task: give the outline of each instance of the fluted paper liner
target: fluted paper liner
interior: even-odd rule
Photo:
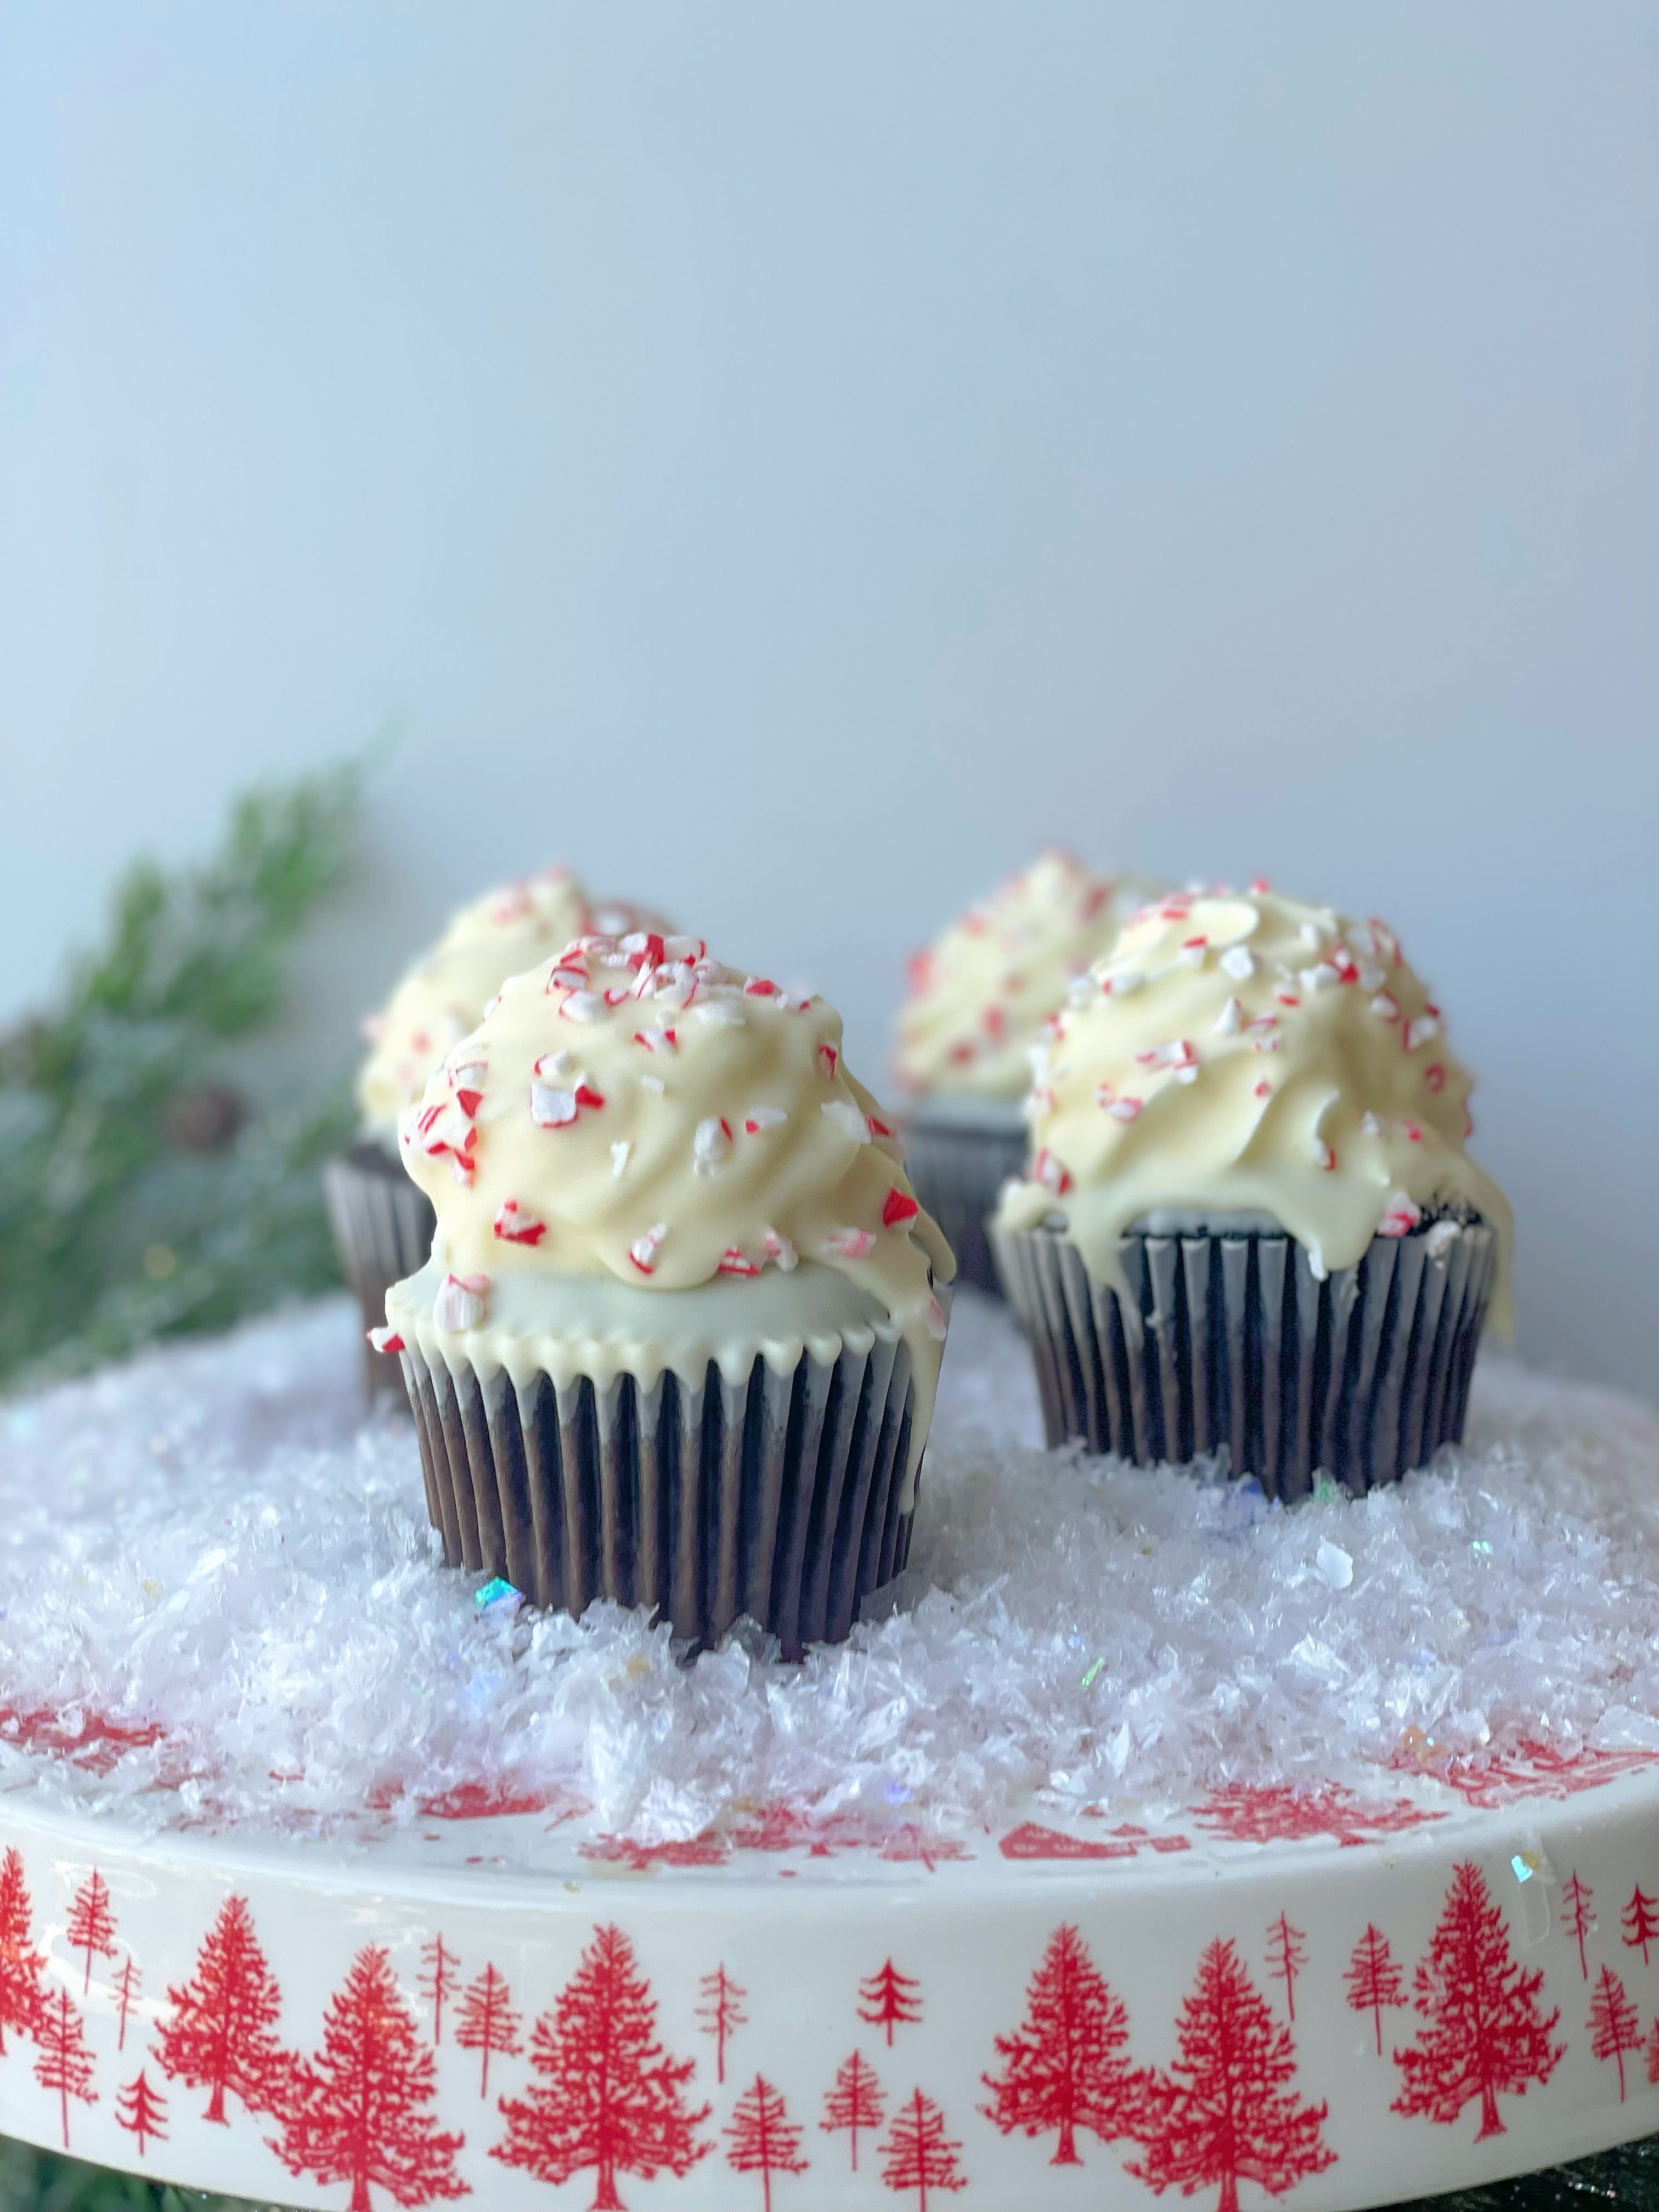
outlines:
[[[1322,1470],[1357,1494],[1400,1476],[1462,1435],[1471,1376],[1497,1264],[1496,1234],[1485,1222],[1462,1223],[1439,1259],[1429,1253],[1427,1224],[1401,1238],[1376,1237],[1356,1264],[1319,1280],[1294,1239],[1269,1234],[1128,1235],[1120,1246],[1133,1303],[1127,1315],[1115,1291],[1089,1278],[1078,1249],[1055,1228],[990,1231],[1006,1292],[1031,1341],[1049,1445],[1075,1438],[1139,1464],[1179,1462],[1224,1449],[1231,1473],[1255,1474],[1270,1497],[1305,1495]]]
[[[988,1236],[988,1217],[994,1211],[1004,1182],[1022,1171],[1029,1145],[1023,1124],[1006,1130],[929,1117],[923,1106],[906,1120],[902,1131],[906,1170],[921,1205],[939,1224],[957,1261],[957,1282],[967,1282],[1000,1297],[1003,1291]]]
[[[579,1614],[598,1597],[656,1607],[679,1638],[711,1644],[744,1614],[777,1635],[788,1657],[812,1642],[843,1640],[863,1599],[903,1568],[915,1513],[902,1504],[913,1415],[909,1352],[902,1340],[878,1336],[867,1353],[844,1350],[832,1364],[804,1354],[793,1371],[778,1375],[757,1357],[744,1382],[730,1382],[712,1362],[697,1386],[666,1370],[647,1385],[626,1374],[605,1387],[584,1378],[561,1390],[544,1372],[516,1385],[503,1370],[483,1377],[469,1363],[429,1364],[417,1349],[403,1352],[402,1365],[418,1429],[429,1517],[442,1536],[446,1564],[501,1576],[537,1604]]]
[[[325,1164],[322,1172],[325,1203],[343,1273],[361,1306],[365,1330],[384,1324],[386,1296],[392,1284],[418,1271],[428,1260],[436,1220],[430,1201],[404,1172],[399,1162],[377,1145],[365,1141]],[[366,1370],[372,1395],[396,1388],[396,1376],[389,1364],[365,1346]]]

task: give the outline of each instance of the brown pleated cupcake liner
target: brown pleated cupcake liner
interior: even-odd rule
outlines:
[[[343,1272],[362,1309],[365,1330],[384,1324],[386,1295],[392,1285],[418,1271],[428,1259],[436,1218],[428,1197],[406,1175],[400,1162],[377,1145],[367,1141],[325,1163],[322,1172],[325,1203]],[[372,1397],[397,1389],[394,1369],[365,1344],[365,1372]]]
[[[1001,1297],[1003,1291],[987,1233],[987,1218],[995,1209],[1004,1182],[1020,1174],[1029,1149],[1023,1126],[1006,1131],[928,1118],[924,1107],[906,1121],[902,1132],[906,1170],[921,1205],[939,1224],[957,1260],[957,1279]]]
[[[1427,1223],[1402,1238],[1376,1238],[1356,1265],[1317,1279],[1302,1248],[1286,1235],[1127,1235],[1120,1247],[1133,1301],[1127,1318],[1116,1291],[1089,1278],[1079,1250],[1056,1228],[991,1231],[1007,1295],[1031,1340],[1049,1445],[1073,1439],[1139,1464],[1177,1463],[1224,1450],[1231,1474],[1256,1475],[1268,1496],[1291,1499],[1307,1493],[1322,1471],[1357,1495],[1427,1462],[1442,1444],[1462,1439],[1474,1358],[1497,1267],[1496,1235],[1486,1223],[1462,1222],[1441,1259],[1430,1255]]]
[[[544,1373],[517,1386],[501,1371],[482,1379],[471,1366],[429,1365],[416,1348],[403,1352],[402,1366],[417,1422],[429,1517],[442,1536],[446,1564],[503,1577],[537,1605],[580,1613],[599,1597],[654,1607],[681,1639],[710,1645],[745,1615],[777,1636],[787,1657],[812,1642],[844,1639],[863,1600],[903,1569],[914,1516],[902,1505],[915,1409],[908,1348],[878,1337],[867,1355],[848,1350],[830,1364],[804,1355],[792,1373],[777,1376],[757,1357],[744,1384],[732,1385],[711,1363],[699,1387],[666,1371],[647,1386],[626,1375],[602,1386],[585,1377],[561,1389]]]

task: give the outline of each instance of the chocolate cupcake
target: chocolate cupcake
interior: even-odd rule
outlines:
[[[1006,1188],[991,1232],[1004,1283],[1034,1346],[1048,1434],[1151,1465],[1218,1452],[1277,1497],[1300,1495],[1322,1469],[1356,1492],[1398,1476],[1462,1434],[1471,1370],[1489,1303],[1505,1311],[1510,1218],[1503,1194],[1465,1152],[1472,1078],[1448,1051],[1443,1017],[1387,928],[1278,896],[1261,886],[1168,897],[1134,921],[1056,1022],[1031,1094],[1032,1157],[1024,1178]]]
[[[908,1100],[903,1121],[907,1164],[921,1201],[938,1219],[957,1258],[960,1279],[994,1291],[1000,1286],[983,1228],[1005,1180],[1018,1174],[1026,1153],[1024,1106],[1030,1079],[1030,1053],[1069,990],[1109,948],[1128,913],[1145,894],[1123,879],[1092,872],[1064,851],[1048,850],[950,927],[909,965],[909,990],[896,1025],[896,1069]]]
[[[903,1565],[946,1323],[937,1289],[952,1273],[948,1247],[911,1192],[890,1123],[841,1060],[841,1018],[822,999],[788,997],[767,980],[721,966],[690,939],[586,935],[556,958],[507,981],[475,1031],[451,1051],[401,1128],[404,1162],[437,1211],[431,1261],[390,1291],[378,1346],[398,1353],[417,1419],[430,1515],[452,1565],[502,1577],[537,1603],[579,1613],[599,1596],[658,1608],[681,1638],[707,1644],[745,1614],[777,1635],[787,1652],[847,1634],[862,1599]]]

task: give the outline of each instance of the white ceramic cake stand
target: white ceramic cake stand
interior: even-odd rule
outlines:
[[[1539,2167],[1659,2129],[1648,2055],[1659,1989],[1659,1770],[1652,1754],[1521,1755],[1457,1784],[1390,1772],[1369,1793],[1238,1793],[1166,1818],[1057,1826],[1040,1814],[956,1845],[905,1831],[880,1843],[763,1806],[715,1837],[654,1853],[607,1839],[570,1803],[434,1802],[418,1823],[343,1843],[243,1841],[235,1832],[155,1837],[62,1814],[31,1775],[106,1755],[95,1723],[79,1740],[9,1715],[6,1732],[35,1744],[1,1806],[0,2129],[110,2166],[253,2198],[324,2206],[433,2203],[465,2192],[481,2208],[615,2206],[820,2212],[963,2202],[990,2212],[1103,2212],[1153,2202],[1152,2179],[1204,2207],[1261,2204],[1280,2191],[1305,2212],[1374,2205]],[[317,2081],[301,2100],[283,2053],[309,2053]],[[1426,2017],[1409,2001],[1440,1929]],[[1135,2069],[1176,2085],[1145,2094]]]

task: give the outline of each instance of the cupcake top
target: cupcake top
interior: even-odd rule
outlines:
[[[1038,1040],[1043,1021],[1063,1000],[1068,986],[1109,949],[1127,912],[1146,890],[1092,871],[1066,852],[1051,848],[956,922],[910,963],[909,994],[898,1020],[896,1064],[900,1080],[908,1090],[992,1101],[1018,1101],[1030,1083],[1030,1048]]]
[[[773,1280],[776,1309],[798,1312],[814,1278],[841,1277],[857,1294],[839,1309],[891,1321],[910,1345],[919,1399],[930,1403],[945,1324],[933,1285],[954,1273],[948,1246],[914,1197],[890,1121],[842,1060],[842,1018],[822,998],[790,996],[769,980],[720,964],[696,939],[641,932],[621,938],[590,933],[503,986],[475,1030],[451,1050],[400,1127],[404,1164],[435,1206],[436,1327],[474,1330],[526,1310],[525,1285],[546,1285],[545,1311],[568,1314],[572,1279],[594,1279],[592,1314],[619,1311],[614,1285],[629,1285],[629,1326],[647,1330],[660,1364],[674,1365],[676,1325],[690,1315],[697,1342],[713,1316],[750,1347]],[[732,1294],[684,1306],[666,1297],[711,1285]]]
[[[1033,1150],[1025,1180],[1006,1185],[998,1218],[1016,1229],[1060,1215],[1092,1275],[1121,1288],[1118,1241],[1133,1223],[1159,1209],[1185,1210],[1201,1221],[1238,1212],[1270,1216],[1306,1249],[1316,1275],[1356,1263],[1375,1235],[1403,1236],[1437,1206],[1478,1212],[1497,1231],[1505,1283],[1511,1218],[1502,1192],[1465,1152],[1472,1077],[1448,1049],[1443,1017],[1387,927],[1276,896],[1259,883],[1249,890],[1175,894],[1142,910],[1053,1021],[1028,1106]]]
[[[384,1008],[363,1024],[373,1047],[357,1079],[356,1096],[366,1133],[394,1142],[399,1117],[421,1095],[428,1077],[453,1045],[470,1031],[504,978],[547,958],[588,924],[588,902],[580,884],[568,869],[556,866],[492,890],[456,912],[439,940],[400,981]]]

